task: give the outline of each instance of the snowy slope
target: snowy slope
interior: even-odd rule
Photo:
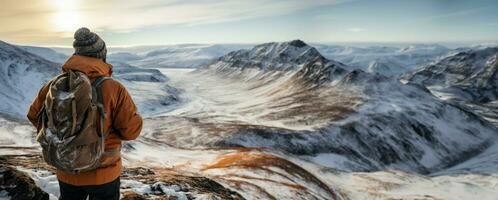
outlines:
[[[498,142],[496,142],[487,148],[481,153],[470,158],[447,169],[435,173],[432,175],[444,175],[467,174],[477,174],[490,175],[494,175],[498,174]]]
[[[35,148],[39,147],[36,142],[33,136],[33,129],[30,123],[10,117],[0,113],[0,146],[19,147],[31,148],[35,147]],[[6,150],[2,150],[1,154],[5,154],[10,152]]]
[[[453,56],[448,57],[436,63],[428,65],[421,69],[405,75],[404,79],[409,82],[424,85],[433,91],[436,95],[441,97],[474,102],[481,102],[485,103],[491,101],[496,100],[498,96],[498,48],[488,48],[477,50],[472,50],[461,52]]]
[[[24,116],[27,112],[28,108],[27,107],[37,93],[39,88],[48,81],[51,77],[56,75],[60,70],[59,65],[44,59],[43,58],[28,52],[16,46],[0,41],[0,103],[0,112],[20,116]]]
[[[168,85],[168,78],[157,69],[146,69],[133,66],[123,63],[113,63],[113,77],[120,81],[128,90],[132,96],[137,106],[140,113],[144,116],[148,116],[167,111],[173,108],[175,104],[177,104],[179,100],[178,96],[181,91]]]
[[[426,87],[436,96],[444,100],[457,105],[470,112],[473,112],[498,127],[498,103],[497,99],[498,95],[497,91],[498,87],[498,48],[494,47],[489,47],[480,46],[466,49],[460,48],[461,52],[444,59],[439,62],[428,65],[421,69],[407,74],[403,78],[404,81],[422,85]],[[458,163],[446,170],[435,173],[436,175],[445,174],[478,173],[483,174],[496,174],[498,170],[496,163],[498,163],[498,157],[496,156],[498,152],[498,140],[494,140],[494,144],[483,146],[481,153],[470,158],[464,162]]]
[[[17,46],[20,48],[28,52],[39,56],[45,59],[46,60],[56,63],[63,63],[66,61],[70,54],[66,54],[60,53],[50,48],[41,47],[29,46]]]

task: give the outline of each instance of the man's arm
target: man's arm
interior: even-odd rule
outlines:
[[[116,105],[113,111],[113,128],[116,129],[120,133],[121,139],[126,140],[132,140],[136,139],[139,135],[141,131],[143,122],[142,117],[138,114],[137,109],[131,97],[126,89],[120,83],[119,86]]]
[[[40,128],[38,122],[38,114],[42,106],[49,88],[48,89],[48,84],[47,84],[42,87],[33,101],[30,107],[28,112],[27,117],[32,124],[33,124],[37,129],[38,132]]]

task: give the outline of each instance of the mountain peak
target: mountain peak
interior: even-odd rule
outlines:
[[[220,58],[215,62],[208,66],[207,68],[215,69],[219,72],[226,73],[233,70],[240,71],[251,69],[261,70],[262,73],[271,72],[296,72],[292,80],[299,80],[304,84],[308,86],[318,86],[336,79],[342,76],[346,71],[347,66],[339,62],[329,60],[324,57],[313,47],[300,40],[294,40],[286,42],[275,42],[260,44],[249,50],[247,49],[232,52]]]
[[[274,42],[257,45],[250,50],[246,49],[232,52],[220,58],[215,64],[218,67],[222,66],[223,68],[228,67],[241,69],[250,68],[258,68],[264,70],[271,70],[286,71],[299,69],[303,64],[315,61],[317,59],[321,59],[326,60],[315,48],[308,45],[300,40],[292,40],[294,41],[282,42]]]
[[[301,40],[297,39],[298,40],[293,40],[287,43],[289,44],[289,45],[297,47],[303,47],[308,46],[306,43]]]

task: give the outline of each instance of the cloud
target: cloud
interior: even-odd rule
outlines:
[[[352,27],[354,28],[350,28],[346,30],[350,32],[355,32],[355,33],[359,32],[363,32],[367,30],[362,28],[356,27]]]
[[[41,31],[40,35],[46,35],[55,39],[59,37],[70,37],[68,33],[81,26],[85,26],[101,32],[128,32],[150,27],[157,27],[171,25],[178,25],[193,26],[203,24],[209,24],[243,20],[252,18],[282,15],[309,8],[341,3],[346,0],[318,0],[312,1],[290,0],[254,0],[250,1],[240,0],[143,0],[139,1],[133,0],[42,0],[23,0],[23,4],[15,0],[2,0],[2,6],[0,10],[0,23],[2,27],[0,38],[21,37],[28,37],[34,33],[23,31],[28,28]]]
[[[173,0],[167,1],[161,0],[157,0],[137,1],[128,1],[123,4],[123,0],[112,0],[106,1],[104,5],[96,3],[83,11],[83,16],[102,16],[101,20],[93,20],[98,23],[97,27],[106,30],[131,30],[146,27],[161,25],[193,25],[219,23],[223,22],[234,21],[259,17],[272,16],[285,14],[312,7],[335,4],[341,2],[337,0],[324,0],[310,1],[288,0],[258,0],[246,1],[224,0],[206,0],[184,1]],[[115,5],[120,6],[112,10]],[[92,0],[100,3],[102,1]]]
[[[474,8],[452,12],[438,15],[429,16],[423,19],[424,20],[429,20],[440,19],[456,17],[465,16],[480,12],[481,11],[487,8],[485,7],[481,7],[477,8]]]

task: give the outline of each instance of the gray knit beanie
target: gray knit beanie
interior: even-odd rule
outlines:
[[[75,50],[74,55],[79,55],[93,57],[103,59],[105,63],[107,51],[105,43],[96,33],[92,32],[87,28],[86,27],[82,27],[75,32],[73,46]]]

